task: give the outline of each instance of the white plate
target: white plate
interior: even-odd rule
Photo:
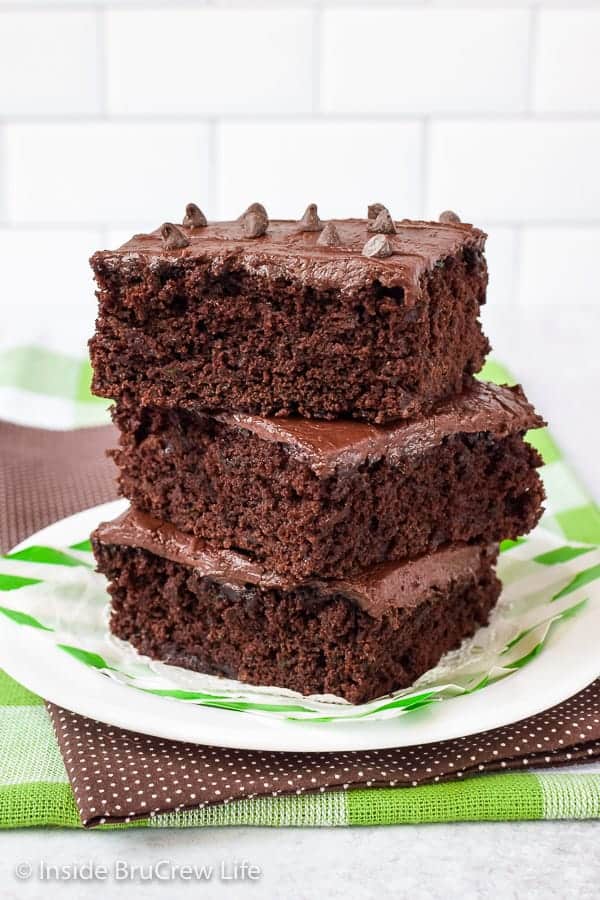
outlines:
[[[600,591],[598,581],[573,594],[573,599],[588,599],[583,610],[554,629],[544,645],[544,651],[510,676],[479,690],[416,710],[397,718],[381,720],[362,719],[325,722],[297,721],[197,705],[146,693],[113,680],[60,650],[46,633],[0,616],[0,666],[27,688],[62,707],[112,725],[168,739],[230,747],[282,751],[346,751],[406,746],[450,739],[503,726],[545,710],[580,691],[600,674],[598,643],[600,632]],[[87,536],[100,521],[114,517],[122,508],[122,500],[90,509],[49,526],[21,543],[15,550],[38,544],[67,547]],[[591,564],[598,559],[598,550],[585,555]],[[19,591],[3,593],[1,602],[9,606],[8,595]]]

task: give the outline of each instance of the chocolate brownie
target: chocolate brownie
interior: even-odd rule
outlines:
[[[91,259],[99,289],[99,314],[91,348],[95,394],[114,399],[131,396],[139,404],[199,409],[205,412],[234,411],[263,416],[300,416],[325,419],[349,417],[380,423],[417,415],[461,390],[465,375],[478,371],[489,348],[477,318],[486,293],[485,234],[473,226],[456,222],[393,221],[385,209],[371,210],[375,219],[334,220],[323,227],[314,208],[299,221],[270,221],[257,203],[239,221],[207,224],[201,212],[186,215],[186,225],[179,227],[167,223],[154,233],[137,235],[117,250],[97,252]]]
[[[425,554],[450,541],[496,541],[520,536],[530,530],[540,517],[543,488],[536,469],[542,460],[523,438],[525,430],[543,425],[521,390],[474,382],[461,396],[438,405],[433,415],[384,427],[348,420],[333,423],[295,418],[267,419],[232,412],[214,417],[200,413],[119,403],[113,414],[121,433],[121,448],[115,451],[121,492],[138,508],[220,547],[236,548],[273,571],[300,578],[341,576],[387,561]]]
[[[262,685],[274,685],[308,694],[334,694],[356,704],[407,686],[439,661],[442,655],[486,623],[501,589],[493,570],[497,548],[487,545],[457,545],[403,564],[387,564],[348,579],[316,580],[294,583],[268,572],[253,562],[231,551],[212,551],[168,525],[131,510],[118,520],[101,525],[92,537],[99,570],[109,578],[112,599],[111,630],[142,653],[171,664]]]

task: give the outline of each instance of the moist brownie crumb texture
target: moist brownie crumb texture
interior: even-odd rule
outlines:
[[[490,347],[478,321],[486,290],[485,234],[446,210],[437,222],[396,221],[380,203],[370,205],[365,219],[324,221],[313,203],[295,220],[271,221],[263,205],[255,202],[235,222],[209,223],[199,206],[189,203],[180,224],[166,223],[150,235],[137,235],[117,251],[98,251],[91,260],[98,286],[99,312],[91,349],[95,393],[110,398],[121,439],[113,452],[121,492],[132,504],[123,517],[100,526],[92,536],[98,567],[107,577],[112,600],[110,630],[150,657],[197,671],[314,694],[333,694],[355,704],[407,686],[487,621],[501,590],[494,571],[498,542],[527,533],[539,519],[543,497],[538,454],[525,439],[526,430],[544,425],[520,389],[487,385],[473,379]]]

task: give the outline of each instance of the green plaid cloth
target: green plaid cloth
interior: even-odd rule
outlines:
[[[299,796],[269,797],[236,801],[199,810],[160,815],[150,820],[104,827],[182,827],[219,825],[322,826],[394,824],[450,821],[600,818],[600,772],[584,767],[580,769],[476,776],[460,781],[418,787],[360,789]],[[82,827],[69,782],[45,703],[0,671],[0,827],[9,828],[45,825]],[[91,397],[89,390],[89,363],[34,348],[19,348],[0,353],[0,403],[19,410],[18,421],[25,423],[22,412],[29,404],[38,411],[36,421],[26,423],[52,428],[51,416],[57,409],[46,398],[58,401],[62,427],[106,422],[106,404]],[[551,504],[548,517],[559,534],[568,540],[600,544],[600,513],[571,472],[545,428],[531,436],[545,460],[544,477]],[[510,374],[496,362],[489,362],[481,377],[500,382],[511,382]]]
[[[291,826],[335,826],[415,823],[476,820],[480,821],[546,819],[600,818],[600,775],[586,771],[579,775],[575,769],[571,772],[562,771],[514,773],[473,777],[462,781],[416,787],[343,790],[302,796],[268,797],[237,801],[202,809],[162,815],[127,825],[99,826],[103,828],[144,827],[184,827],[226,825]],[[4,828],[50,825],[77,828],[82,827],[73,795],[44,702],[0,672],[0,826]]]

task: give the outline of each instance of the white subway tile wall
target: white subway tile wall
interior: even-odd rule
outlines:
[[[104,240],[102,230],[90,228],[42,228],[38,227],[18,228],[0,228],[1,291],[2,299],[0,303],[2,328],[0,347],[24,345],[40,345],[48,349],[68,354],[83,350],[93,328],[96,311],[93,280],[88,259]]]
[[[522,258],[518,300],[522,303],[547,305],[552,304],[562,304],[563,316],[568,313],[569,304],[573,302],[598,302],[598,271],[600,240],[600,227],[527,227],[522,230]]]
[[[133,225],[141,219],[165,220],[178,215],[190,196],[206,197],[209,188],[210,176],[210,127],[204,123],[192,122],[188,124],[95,121],[89,122],[6,124],[4,137],[5,147],[4,159],[7,220],[9,224],[42,223],[129,223]]]
[[[129,115],[210,115],[303,114],[312,111],[313,35],[313,17],[309,10],[247,9],[229,10],[172,8],[159,10],[109,10],[106,19],[107,112],[116,116]]]
[[[464,119],[432,122],[429,131],[429,157],[427,213],[433,216],[440,205],[460,208],[476,221],[484,218],[491,222],[582,222],[598,219],[600,210],[600,121],[548,121],[507,118],[499,121],[469,121]]]
[[[374,199],[383,199],[399,217],[420,215],[422,143],[422,126],[419,122],[359,121],[327,121],[306,119],[301,122],[285,121],[222,123],[217,132],[216,157],[219,161],[217,173],[217,207],[219,214],[231,219],[256,198],[260,198],[274,217],[300,217],[308,202],[317,202],[322,216],[326,218],[366,215],[366,206]]]
[[[262,200],[274,216],[299,216],[308,202],[318,202],[322,216],[363,215],[368,201],[385,201],[396,217],[433,217],[448,206],[489,231],[490,304],[530,306],[571,302],[600,304],[595,274],[600,243],[600,0],[204,0],[0,0],[0,256],[2,263],[2,340],[22,340],[24,324],[5,327],[5,321],[31,307],[30,339],[43,330],[53,345],[80,353],[93,318],[93,297],[86,259],[94,247],[117,245],[133,232],[180,219],[185,203],[194,199],[211,218],[235,216],[253,200]]]
[[[3,12],[0,21],[0,115],[13,117],[32,116],[47,117],[69,115],[98,115],[100,111],[100,95],[99,70],[100,48],[98,39],[97,16],[93,10],[83,8],[70,11],[39,10],[35,12]]]
[[[600,10],[555,9],[543,11],[539,17],[539,48],[538,63],[533,74],[534,98],[535,111],[557,113],[600,113]]]
[[[321,66],[321,100],[323,113],[389,114],[520,113],[526,109],[529,35],[531,27],[530,17],[526,10],[408,9],[367,9],[325,10],[322,17]]]

